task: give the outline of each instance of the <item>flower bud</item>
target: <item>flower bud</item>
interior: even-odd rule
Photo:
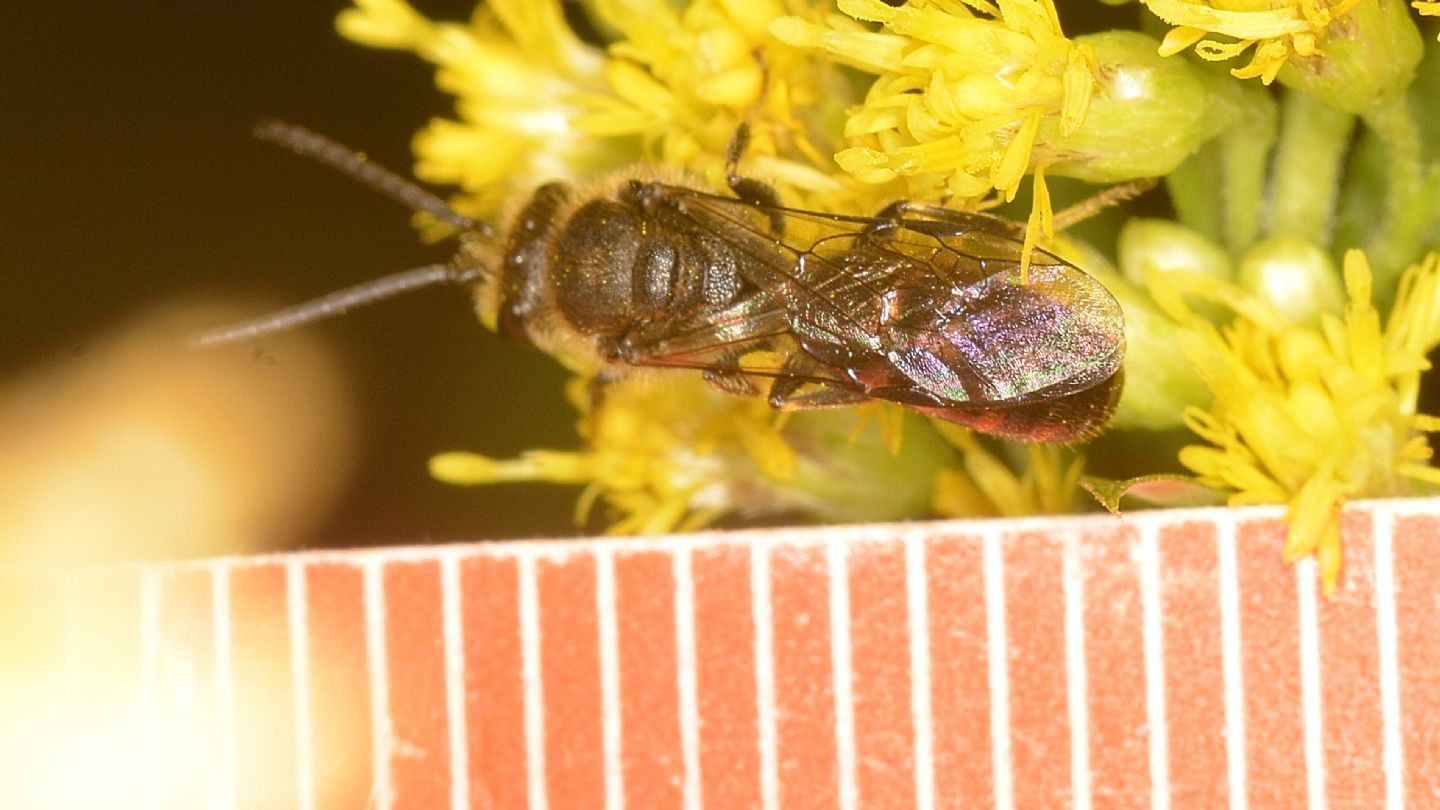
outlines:
[[[1234,267],[1223,249],[1193,229],[1168,220],[1140,218],[1132,218],[1121,228],[1117,244],[1117,259],[1121,273],[1125,279],[1143,288],[1151,274],[1186,273],[1204,276],[1222,281],[1231,281],[1234,277]],[[1219,321],[1227,311],[1217,305],[1200,302],[1194,306],[1197,312],[1212,321]]]
[[[1227,281],[1232,280],[1234,271],[1228,256],[1220,247],[1194,230],[1169,220],[1142,218],[1132,218],[1122,228],[1118,237],[1117,256],[1120,271],[1125,278],[1134,284],[1144,285],[1147,272],[1186,272],[1195,273]]]
[[[1142,289],[1130,283],[1092,249],[1076,241],[1061,245],[1063,255],[1101,282],[1119,302],[1125,315],[1126,353],[1124,364],[1125,380],[1123,391],[1110,427],[1122,429],[1168,430],[1181,426],[1181,415],[1186,406],[1206,403],[1209,398],[1208,391],[1194,366],[1178,354],[1176,348],[1181,327],[1161,311]]]
[[[1279,236],[1264,240],[1251,247],[1240,259],[1237,280],[1241,287],[1282,314],[1293,324],[1316,324],[1322,313],[1340,314],[1345,300],[1337,268],[1330,256],[1320,248],[1305,240],[1290,236]]]
[[[1311,95],[1342,111],[1360,114],[1372,109],[1381,98],[1397,93],[1404,93],[1411,83],[1422,55],[1423,43],[1405,2],[1398,0],[1363,0],[1341,17],[1331,22],[1319,44],[1319,52],[1307,56],[1293,55],[1278,75],[1280,83]]]
[[[1167,174],[1222,129],[1229,120],[1228,109],[1212,104],[1208,77],[1185,61],[1158,56],[1158,41],[1137,32],[1114,30],[1075,38],[1076,44],[1092,48],[1098,68],[1099,85],[1093,93],[1082,124],[1068,136],[1061,131],[1060,120],[1044,120],[1035,148],[1035,162],[1049,165],[1048,172],[1098,183],[1108,183]]]

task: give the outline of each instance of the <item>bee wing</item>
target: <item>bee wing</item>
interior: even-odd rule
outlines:
[[[1087,389],[1113,376],[1121,366],[1125,347],[1123,317],[1118,304],[1100,284],[1074,268],[1062,265],[1032,265],[1027,282],[1020,283],[1018,269],[997,272],[956,292],[930,285],[898,288],[887,296],[890,316],[881,327],[889,361],[916,385],[944,400],[955,402],[1025,403],[1064,397]]]
[[[708,312],[677,328],[672,324],[649,334],[643,329],[626,336],[622,359],[632,365],[695,368],[720,374],[743,375],[812,383],[864,393],[844,364],[827,363],[806,353],[795,330],[797,310],[826,312],[830,319],[845,319],[835,287],[864,283],[836,271],[828,262],[814,272],[796,264],[807,249],[789,233],[798,224],[805,222],[810,239],[845,237],[871,220],[768,207],[678,186],[665,186],[666,215],[676,218],[671,224],[683,232],[700,234],[723,243],[745,285],[739,299],[718,312]],[[873,344],[876,337],[864,335],[862,321],[848,323],[847,338]],[[774,234],[771,223],[778,214],[787,222],[787,233],[783,241]],[[873,299],[882,289],[866,289],[863,296]]]
[[[749,284],[772,295],[778,310],[793,324],[795,314],[812,313],[820,320],[832,324],[848,338],[870,345],[877,343],[872,324],[860,313],[852,313],[845,304],[857,300],[877,300],[890,286],[885,267],[849,267],[842,258],[855,247],[856,239],[887,222],[876,218],[842,216],[762,205],[678,187],[669,188],[679,214],[689,219],[688,227],[722,238],[737,255],[737,271]],[[783,233],[775,233],[772,223],[783,223]]]
[[[931,209],[931,216],[849,217],[765,206],[677,188],[677,207],[702,231],[720,235],[743,257],[738,266],[748,282],[771,294],[770,320],[782,315],[794,339],[809,357],[846,387],[912,406],[962,409],[1040,403],[1066,398],[1108,382],[1117,375],[1124,353],[1123,315],[1112,295],[1094,278],[1051,254],[1036,250],[1026,282],[1020,282],[1020,244],[1010,224],[986,215]],[[779,235],[766,227],[774,220],[785,224]]]
[[[768,293],[756,291],[725,309],[694,320],[682,327],[651,336],[643,332],[627,336],[624,360],[631,365],[698,369],[722,375],[736,375],[790,380],[859,389],[838,370],[805,359],[794,339],[785,309]]]

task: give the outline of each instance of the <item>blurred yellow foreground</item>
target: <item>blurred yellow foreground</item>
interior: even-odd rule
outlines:
[[[0,786],[0,808],[112,808],[150,805],[157,764],[172,779],[202,779],[213,771],[217,731],[212,714],[194,712],[195,695],[214,687],[192,673],[184,657],[160,655],[148,680],[162,688],[140,700],[133,687],[140,680],[133,648],[107,663],[103,643],[76,650],[62,617],[104,629],[108,601],[84,589],[65,589],[66,573],[135,561],[164,561],[281,549],[303,542],[340,490],[352,459],[352,412],[335,360],[315,342],[292,336],[268,338],[262,344],[198,350],[186,344],[195,333],[256,314],[230,309],[179,306],[86,346],[76,356],[55,360],[19,379],[0,381]],[[215,795],[214,806],[232,806]]]

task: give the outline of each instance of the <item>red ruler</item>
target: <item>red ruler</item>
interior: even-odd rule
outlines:
[[[702,534],[661,538],[447,545],[300,554],[114,570],[75,576],[65,591],[68,676],[78,685],[97,668],[136,706],[132,744],[143,753],[136,807],[331,808],[781,808],[1078,807],[1361,808],[1440,807],[1440,505],[1431,500],[1355,504],[1342,516],[1346,569],[1335,597],[1320,596],[1314,564],[1282,565],[1283,525],[1276,510],[1182,510],[1044,520],[948,522]],[[101,710],[82,692],[71,701],[84,712]]]

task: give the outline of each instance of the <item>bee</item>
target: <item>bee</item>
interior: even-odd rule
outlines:
[[[412,207],[448,222],[462,234],[454,260],[389,276],[200,338],[207,345],[244,340],[340,313],[357,306],[424,286],[459,285],[473,289],[479,314],[502,332],[575,364],[598,369],[601,383],[647,368],[696,370],[727,394],[763,395],[775,409],[817,408],[883,400],[995,436],[1024,441],[1077,441],[1097,434],[1114,410],[1123,382],[1124,322],[1119,304],[1099,282],[1069,262],[1036,248],[1024,278],[1021,271],[1022,226],[1000,217],[901,201],[872,216],[839,215],[785,207],[769,187],[736,171],[747,140],[743,127],[732,141],[726,165],[730,197],[705,191],[684,177],[632,170],[587,184],[551,183],[539,187],[499,231],[459,215],[438,198],[321,136],[290,124],[271,122],[258,127],[256,135],[327,163]]]

